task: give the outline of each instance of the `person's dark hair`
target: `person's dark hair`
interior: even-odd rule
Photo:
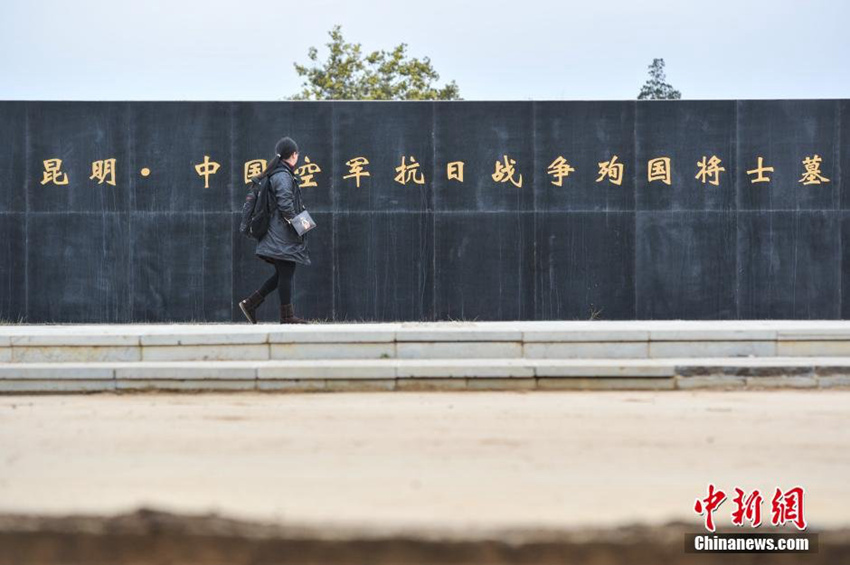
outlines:
[[[258,181],[267,176],[276,168],[281,161],[287,159],[299,150],[296,142],[289,137],[283,137],[275,144],[275,156],[269,160],[265,170],[259,175],[251,179]]]

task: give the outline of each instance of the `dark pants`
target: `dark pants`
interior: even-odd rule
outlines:
[[[265,297],[277,287],[281,304],[291,304],[291,285],[296,265],[293,261],[274,259],[275,273],[268,279],[267,279],[258,292]]]

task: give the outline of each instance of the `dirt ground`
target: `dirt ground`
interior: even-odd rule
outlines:
[[[735,487],[767,493],[801,484],[806,490],[804,513],[812,531],[841,530],[850,524],[850,391],[787,391],[733,392],[547,392],[259,394],[28,396],[0,397],[0,515],[0,535],[40,531],[27,517],[40,517],[58,528],[55,516],[106,517],[145,508],[185,515],[213,515],[293,531],[302,528],[327,535],[344,531],[349,539],[388,536],[406,539],[503,540],[507,532],[563,532],[595,528],[614,533],[677,522],[695,532],[701,520],[692,510],[695,498],[704,498],[709,481],[733,495]],[[720,526],[730,526],[731,497],[715,516]],[[676,555],[681,554],[681,538],[676,538]],[[769,494],[763,512],[769,517]],[[522,562],[481,559],[476,562]]]

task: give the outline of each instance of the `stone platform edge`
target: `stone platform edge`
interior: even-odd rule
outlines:
[[[160,391],[284,391],[298,392],[440,390],[636,390],[749,389],[783,388],[830,389],[850,387],[850,360],[843,358],[820,359],[804,358],[730,358],[724,359],[605,360],[387,360],[224,362],[157,362],[0,364],[0,394]]]
[[[0,326],[0,363],[25,363],[59,361],[151,361],[317,359],[330,358],[371,359],[460,358],[604,358],[747,357],[850,356],[850,322],[686,322],[682,321],[626,322],[548,322],[321,324],[285,327],[275,324],[241,325],[237,324],[165,325],[48,325]]]
[[[850,321],[667,321],[592,321],[445,322],[330,323],[301,325],[259,324],[108,324],[0,325],[0,347],[49,346],[128,346],[197,345],[237,345],[307,343],[498,342],[538,343],[545,342],[649,342],[747,341],[764,342],[813,341],[850,341]]]

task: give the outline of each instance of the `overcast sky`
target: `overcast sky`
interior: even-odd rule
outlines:
[[[820,0],[608,1],[523,0],[514,2],[445,0],[394,2],[384,0],[276,2],[261,0],[135,0],[0,0],[0,99],[89,100],[277,100],[300,91],[301,80],[293,69],[293,61],[306,62],[308,47],[318,46],[323,57],[331,26],[341,23],[346,40],[362,43],[364,50],[389,49],[404,41],[413,57],[430,57],[443,82],[455,79],[464,99],[632,99],[637,96],[653,57],[665,58],[668,81],[688,99],[747,98],[850,98],[850,0]]]

